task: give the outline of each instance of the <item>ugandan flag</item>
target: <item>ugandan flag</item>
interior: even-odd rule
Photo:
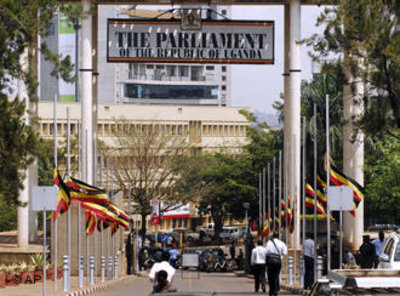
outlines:
[[[306,191],[305,202],[306,208],[315,210],[314,209],[315,207],[315,193],[313,189],[310,184],[306,184]],[[326,219],[327,217],[327,215],[323,206],[322,206],[318,200],[317,201],[317,213],[318,213],[322,214]]]
[[[70,190],[71,199],[72,201],[85,202],[96,203],[108,205],[109,203],[107,192],[103,189],[96,187],[90,185],[74,178],[70,177],[69,176],[67,185]]]
[[[95,214],[93,212],[86,210],[86,220],[85,218],[86,224],[86,231],[87,235],[92,235],[95,229],[96,225],[96,221]]]
[[[95,213],[97,217],[103,218],[103,220],[107,219],[110,223],[114,223],[118,224],[126,229],[129,229],[129,221],[124,220],[118,213],[110,208],[110,207],[103,204],[91,203],[87,202],[83,202],[81,203],[82,207]]]
[[[57,207],[55,211],[53,213],[53,220],[55,221],[59,216],[67,211],[68,211],[69,206],[70,202],[70,195],[69,190],[65,183],[63,181],[57,169],[55,167],[53,174],[53,184],[58,186],[59,190],[57,194]]]
[[[264,239],[264,237],[269,235],[270,227],[269,219],[267,219],[266,223],[262,231],[262,236]]]
[[[335,166],[331,164],[330,167],[330,181],[337,186],[343,186],[341,185],[349,186],[353,188],[353,207],[354,209],[350,212],[354,217],[355,215],[355,211],[358,206],[364,197],[364,188],[357,182],[353,179],[347,176],[338,170]]]
[[[109,205],[109,209],[115,213],[120,219],[121,220],[119,224],[125,228],[125,229],[129,229],[129,224],[131,220],[131,219],[124,211],[120,209],[116,206],[114,204],[110,203]]]
[[[325,208],[327,207],[327,197],[325,194],[325,190],[327,186],[326,183],[326,179],[318,175],[317,178],[317,199],[320,204]]]

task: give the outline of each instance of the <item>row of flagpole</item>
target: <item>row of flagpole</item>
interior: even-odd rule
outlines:
[[[83,274],[81,274],[80,263],[82,252],[82,240],[81,236],[82,228],[82,221],[81,217],[82,213],[82,207],[80,201],[78,204],[78,227],[77,240],[78,262],[77,266],[79,277],[79,287],[83,287]],[[71,264],[71,213],[69,209],[67,212],[67,251],[69,267],[67,286],[70,291],[70,282],[72,265]],[[58,152],[57,154],[58,144],[57,97],[55,95],[53,108],[54,116],[54,164],[57,169],[58,166]],[[84,161],[88,162],[86,153],[82,153],[82,150],[86,151],[88,149],[82,149],[82,134],[80,130],[80,124],[79,122],[77,131],[78,137],[78,174],[81,179],[82,177],[82,164]],[[112,259],[112,270],[108,270],[108,279],[113,278],[113,272],[115,269],[114,263],[115,235],[111,241],[111,250],[110,247],[111,226],[107,231],[107,257]],[[67,108],[67,175],[71,177],[71,168],[70,125],[70,115],[69,108]],[[107,173],[106,178],[107,196],[110,196],[110,201],[112,202],[114,185],[113,180],[114,167],[111,165],[111,179],[112,177],[111,191],[109,185],[109,159],[106,157],[106,167]],[[58,218],[54,222],[54,266],[57,267],[58,257]],[[88,285],[89,283],[89,273],[90,242],[89,235],[86,234],[86,270]],[[97,242],[97,230],[95,227],[94,234],[94,244],[93,248],[95,260],[95,273],[97,278],[98,265]],[[104,249],[103,244],[104,240],[103,229],[103,223],[100,223],[101,231],[101,241],[100,258],[104,258]],[[100,174],[99,178],[102,186],[103,174],[103,153],[101,152]],[[57,272],[54,272],[54,291],[57,291]],[[87,131],[84,132],[86,143],[88,143],[87,138],[88,136]],[[95,151],[95,160],[97,163],[97,156]],[[86,173],[85,180],[88,182]],[[95,167],[97,172],[97,164],[93,167]],[[129,189],[129,199],[130,197],[130,187]],[[94,145],[96,146],[96,141]]]
[[[289,173],[293,174],[292,179],[295,180],[294,172],[290,172],[286,169],[283,177],[284,181],[284,199],[282,195],[282,149],[279,152],[279,173],[276,175],[276,157],[272,157],[272,187],[270,183],[271,179],[271,162],[268,162],[267,168],[264,167],[259,175],[259,226],[262,236],[264,228],[268,227],[268,236],[270,232],[269,229],[272,225],[274,231],[276,231],[276,199],[278,198],[280,204],[278,212],[279,220],[279,228],[282,228],[282,204],[283,198],[285,203],[284,215],[285,219],[285,241],[289,244],[289,213],[288,215],[289,206],[292,207],[291,214],[295,216],[297,205],[297,198],[294,197],[297,190],[295,182],[289,183]],[[302,243],[306,238],[306,183],[306,118],[303,116],[302,133],[302,161],[301,159],[302,171],[302,202],[300,206],[302,210],[302,227],[294,225],[294,231],[302,231]],[[318,152],[317,139],[317,107],[314,103],[313,110],[313,151],[314,157],[313,164],[314,174],[313,178],[314,184],[313,232],[314,242],[318,242],[317,206],[319,202],[317,198],[317,156]],[[329,135],[329,97],[326,95],[326,124],[325,128],[326,136],[326,152],[327,158],[326,179],[326,193],[328,190],[330,181],[329,144],[330,140]],[[329,207],[327,207],[327,262],[328,270],[330,269],[331,261],[330,214]],[[341,267],[342,259],[342,212],[340,212],[340,256],[339,261]],[[283,153],[285,158],[283,162],[287,166],[289,162],[289,145],[285,144]],[[317,275],[317,259],[318,255],[315,247],[314,260],[314,275]],[[279,192],[277,197],[276,191],[276,178],[278,174],[279,182],[278,186]],[[294,252],[294,259],[296,263],[296,252]],[[297,161],[294,154],[293,162]],[[296,251],[297,246],[293,246]],[[272,200],[272,209],[271,206],[271,198]],[[292,142],[295,143],[295,138]],[[290,200],[287,199],[290,195]]]

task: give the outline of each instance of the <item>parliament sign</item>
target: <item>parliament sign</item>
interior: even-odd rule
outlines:
[[[203,20],[201,24],[201,30],[183,30],[180,20],[143,20],[121,19],[108,19],[107,45],[107,62],[114,62],[183,63],[207,63],[230,64],[274,64],[274,21],[259,21]]]

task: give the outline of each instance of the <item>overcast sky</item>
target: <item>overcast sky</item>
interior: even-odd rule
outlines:
[[[283,29],[284,20],[283,15],[284,11],[283,6],[234,6],[232,12],[232,19],[275,20],[275,65],[232,65],[232,106],[249,106],[253,111],[257,110],[264,113],[276,113],[272,107],[273,102],[279,99],[279,95],[283,92],[283,34]],[[315,27],[316,20],[324,7],[312,6],[302,6],[301,25],[301,32],[302,38],[306,38],[317,32],[322,32],[320,28]],[[302,45],[301,57],[302,79],[311,79],[311,61],[307,53],[310,49]]]

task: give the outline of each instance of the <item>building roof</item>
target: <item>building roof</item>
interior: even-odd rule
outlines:
[[[223,107],[201,106],[180,106],[158,105],[115,104],[110,104],[98,103],[98,120],[110,120],[121,119],[143,121],[211,121],[219,122],[223,121],[247,124],[248,119],[239,112],[243,109],[248,110],[248,107]],[[69,107],[71,120],[76,120],[81,118],[81,103],[57,103],[57,118],[67,119],[66,109]],[[53,120],[53,103],[41,101],[38,107],[38,115],[42,120],[46,119]]]

